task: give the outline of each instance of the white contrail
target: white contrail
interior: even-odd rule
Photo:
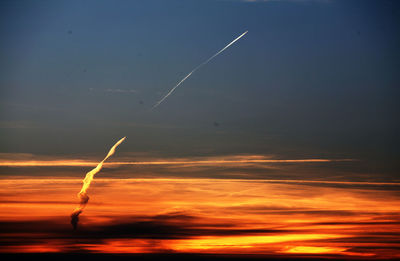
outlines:
[[[152,107],[152,109],[156,108],[159,105],[170,95],[172,94],[177,87],[181,84],[197,70],[201,67],[205,65],[225,50],[234,43],[245,35],[248,31],[246,31],[243,33],[219,51],[202,63],[196,67],[187,75],[172,88],[165,96]]]

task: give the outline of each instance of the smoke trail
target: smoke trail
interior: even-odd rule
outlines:
[[[197,70],[201,67],[205,65],[221,53],[238,40],[245,35],[248,31],[246,31],[243,33],[219,51],[202,63],[196,67],[187,75],[170,90],[165,96],[152,107],[152,109],[156,108],[159,105],[169,96],[173,93],[175,89],[189,77]]]
[[[72,212],[71,217],[71,223],[76,230],[77,226],[79,220],[79,216],[82,212],[89,200],[89,198],[86,192],[90,185],[93,179],[95,174],[96,174],[102,169],[103,165],[104,162],[111,156],[115,153],[115,149],[127,138],[125,137],[124,137],[118,141],[109,151],[107,155],[96,167],[86,174],[86,175],[83,181],[83,185],[81,190],[78,194],[78,198],[80,199],[80,203],[78,207]]]

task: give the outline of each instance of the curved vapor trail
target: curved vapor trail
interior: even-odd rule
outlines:
[[[109,151],[107,155],[96,167],[86,174],[86,175],[83,181],[83,185],[81,190],[78,194],[78,198],[80,199],[80,203],[78,207],[72,212],[71,217],[71,223],[76,230],[77,226],[79,220],[79,216],[82,212],[89,200],[89,198],[86,192],[90,185],[93,179],[95,174],[96,174],[102,169],[103,165],[104,162],[111,156],[115,153],[115,149],[127,138],[125,137],[124,137],[118,141]]]
[[[202,63],[200,64],[196,67],[187,75],[172,88],[165,96],[152,107],[152,109],[156,108],[159,105],[169,96],[174,92],[174,90],[197,70],[201,67],[205,65],[225,50],[234,43],[245,35],[249,31],[246,31],[232,41],[227,45],[212,56]]]

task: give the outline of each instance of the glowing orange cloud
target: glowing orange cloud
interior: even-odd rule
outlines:
[[[319,158],[311,159],[266,159],[261,156],[257,157],[251,156],[236,157],[235,156],[220,159],[219,158],[202,160],[175,159],[169,160],[164,160],[164,159],[152,161],[131,161],[117,162],[103,163],[108,166],[131,165],[205,165],[217,165],[221,164],[224,165],[233,164],[231,165],[246,163],[319,163],[336,162],[353,161],[353,159],[323,159]],[[92,161],[76,160],[68,159],[70,160],[36,160],[14,161],[4,161],[0,162],[0,166],[17,167],[25,167],[46,166],[50,167],[73,166],[94,166],[98,163]]]
[[[157,253],[162,252],[224,254],[248,254],[271,255],[277,257],[319,257],[396,259],[400,257],[400,245],[398,241],[400,215],[400,198],[398,192],[399,183],[324,181],[313,181],[214,179],[158,179],[124,179],[96,177],[96,186],[90,188],[95,197],[91,201],[91,211],[79,221],[82,226],[80,233],[70,233],[70,226],[64,215],[74,206],[73,192],[82,180],[74,178],[11,178],[0,178],[0,207],[7,210],[0,214],[0,252],[53,252],[90,251],[98,253]]]
[[[81,214],[89,199],[89,198],[86,192],[90,185],[93,179],[95,174],[96,174],[102,169],[103,165],[104,162],[111,156],[115,153],[115,151],[116,147],[120,145],[126,138],[127,137],[124,137],[118,141],[109,151],[107,155],[94,169],[87,173],[83,181],[83,185],[81,191],[77,194],[80,199],[80,205],[75,209],[71,215],[71,223],[74,227],[76,229],[77,224],[79,215]]]

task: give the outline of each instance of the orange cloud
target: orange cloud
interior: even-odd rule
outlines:
[[[185,166],[208,165],[231,165],[250,164],[281,163],[316,163],[339,162],[353,161],[353,159],[325,159],[321,158],[301,159],[272,159],[263,155],[236,155],[231,156],[200,157],[186,158],[154,159],[139,161],[118,161],[105,163],[104,165],[112,167],[112,166],[131,165],[176,165]],[[32,154],[31,157],[27,157],[25,153],[20,155],[14,155],[14,159],[7,155],[1,155],[3,159],[0,158],[0,166],[17,167],[47,166],[51,167],[62,166],[80,166],[85,167],[94,166],[98,165],[96,161],[92,161],[76,159],[56,159],[52,157],[43,159],[32,159],[35,158]]]
[[[385,189],[385,184],[372,184],[349,183],[344,187],[338,187],[334,181],[321,186],[317,183],[302,181],[297,182],[257,180],[193,179],[96,179],[90,189],[93,199],[81,221],[81,227],[73,234],[68,220],[69,214],[76,202],[74,195],[81,183],[81,179],[59,178],[61,179],[0,179],[0,206],[4,210],[0,216],[0,242],[3,246],[1,252],[49,252],[92,251],[100,253],[153,253],[168,252],[185,253],[254,254],[278,256],[315,256],[334,255],[348,258],[370,256],[382,258],[394,258],[400,255],[397,237],[400,232],[399,197],[395,190]]]

